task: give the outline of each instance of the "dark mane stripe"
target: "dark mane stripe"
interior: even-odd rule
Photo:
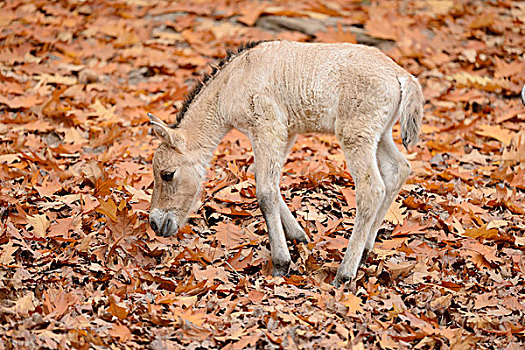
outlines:
[[[187,96],[182,106],[182,107],[177,115],[175,123],[171,125],[172,129],[178,127],[185,115],[189,107],[198,94],[199,94],[209,81],[211,81],[220,71],[220,70],[236,57],[242,53],[264,42],[265,41],[258,41],[254,42],[250,42],[241,44],[235,51],[227,50],[227,55],[223,58],[215,65],[210,65],[212,70],[210,74],[205,74],[202,78],[193,88]]]

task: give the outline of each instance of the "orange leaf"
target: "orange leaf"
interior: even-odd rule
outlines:
[[[122,320],[126,319],[128,315],[128,311],[125,305],[125,304],[120,303],[120,305],[116,303],[114,299],[110,296],[109,301],[108,312],[119,319]]]
[[[347,187],[339,187],[339,189],[343,195],[347,203],[351,208],[355,208],[356,207],[355,190],[351,188]]]
[[[125,343],[126,342],[130,340],[132,336],[131,332],[128,327],[122,324],[114,324],[110,331],[109,329],[109,334],[113,337],[119,338],[120,341]]]
[[[46,215],[42,214],[40,215],[36,215],[32,216],[28,215],[27,219],[29,223],[33,228],[33,234],[38,237],[43,238],[46,234],[46,232],[50,225],[50,222]]]
[[[13,97],[9,98],[2,95],[0,95],[0,104],[4,104],[13,109],[25,108],[29,108],[39,104],[43,102],[43,98],[38,98],[34,95],[26,96],[21,96]]]
[[[496,228],[488,229],[486,224],[479,228],[467,229],[463,235],[471,237],[475,238],[490,239],[495,239],[499,238],[498,230]]]
[[[326,238],[328,242],[325,247],[328,249],[340,250],[339,251],[348,246],[348,239],[342,236],[337,235],[339,236],[337,236],[333,238],[328,237]]]
[[[341,303],[347,307],[348,307],[347,317],[348,316],[353,316],[357,315],[358,311],[360,313],[364,313],[364,311],[362,307],[362,298],[358,297],[351,293],[350,293],[342,295]]]
[[[237,20],[240,22],[245,24],[249,26],[253,26],[256,22],[260,15],[264,10],[267,5],[258,1],[253,1],[251,2],[245,3],[243,7],[240,11],[241,15]]]
[[[117,209],[116,205],[112,198],[110,198],[106,201],[102,200],[104,199],[99,199],[100,206],[96,208],[96,210],[95,211],[107,216],[107,217],[111,219],[109,220],[116,221],[116,217]]]
[[[227,248],[231,248],[242,243],[246,239],[247,239],[246,235],[242,232],[241,228],[232,223],[219,222],[215,228],[216,229],[216,233],[215,237],[219,243]]]
[[[385,220],[390,222],[395,225],[402,224],[407,215],[405,214],[406,210],[406,208],[401,208],[401,203],[394,201],[393,201],[385,216]]]
[[[356,37],[348,30],[344,30],[341,24],[337,23],[337,28],[327,28],[325,32],[319,32],[315,33],[317,41],[321,42],[344,43],[356,43]]]
[[[482,125],[477,128],[481,130],[474,132],[479,135],[484,136],[498,140],[506,146],[510,145],[513,137],[517,134],[505,129],[498,125]]]

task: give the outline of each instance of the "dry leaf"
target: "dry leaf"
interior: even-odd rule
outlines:
[[[129,328],[122,324],[114,324],[112,328],[110,329],[109,333],[111,336],[119,338],[120,341],[124,343],[128,342],[132,337],[131,330],[130,332]]]
[[[27,215],[27,220],[29,224],[33,227],[33,234],[37,237],[42,238],[46,236],[46,232],[50,225],[50,222],[45,214],[38,214],[33,216]]]
[[[476,134],[483,136],[489,137],[497,140],[504,144],[504,146],[509,146],[516,133],[514,133],[497,125],[496,126],[492,125],[482,125],[477,128],[481,130],[476,132]]]
[[[393,201],[385,216],[385,220],[390,222],[395,225],[402,225],[404,220],[405,219],[407,215],[405,214],[406,210],[406,208],[401,208],[401,203],[394,201]]]
[[[0,264],[5,265],[10,265],[14,263],[15,263],[15,258],[14,253],[20,248],[16,246],[14,246],[12,241],[10,241],[7,245],[3,246],[0,253]]]
[[[356,316],[358,312],[359,313],[364,313],[364,311],[362,307],[362,300],[361,298],[354,295],[355,294],[347,293],[349,294],[344,294],[340,302],[348,308],[347,316]]]

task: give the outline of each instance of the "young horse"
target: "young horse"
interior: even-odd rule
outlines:
[[[324,44],[278,41],[252,44],[229,56],[190,95],[178,116],[176,124],[170,127],[153,115],[148,114],[154,131],[162,141],[153,158],[154,184],[150,215],[151,228],[159,235],[170,236],[182,227],[199,194],[212,153],[226,133],[234,127],[248,136],[251,141],[255,158],[256,195],[268,229],[274,275],[286,275],[291,261],[286,241],[307,242],[307,237],[280,195],[279,182],[283,165],[297,133],[335,133],[344,152],[349,170],[355,182],[357,210],[354,227],[345,256],[334,280],[335,286],[355,277],[360,263],[373,247],[379,227],[390,205],[410,173],[410,165],[397,148],[392,139],[392,126],[400,118],[402,142],[406,146],[416,144],[422,117],[423,94],[417,80],[377,49],[361,45],[345,44]]]

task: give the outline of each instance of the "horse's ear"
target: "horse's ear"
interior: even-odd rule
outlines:
[[[169,127],[169,126],[160,119],[152,114],[148,112],[148,116],[150,120],[150,124],[154,132],[160,140],[181,153],[185,150],[186,141],[184,136],[178,131]]]

